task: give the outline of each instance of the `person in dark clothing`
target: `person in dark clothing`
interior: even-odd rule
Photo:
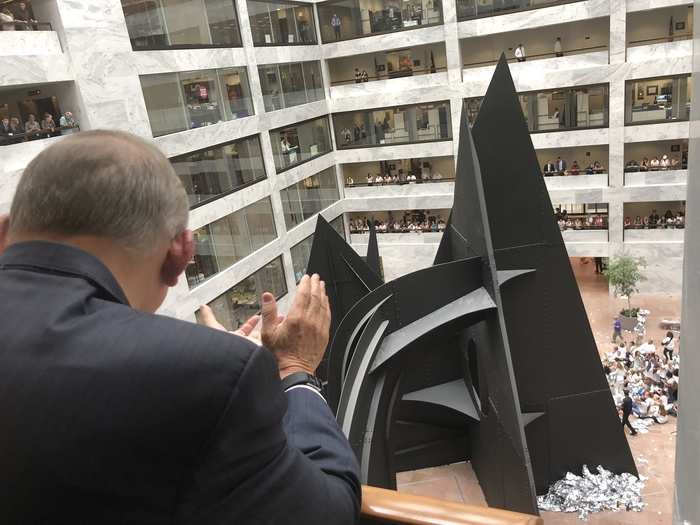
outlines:
[[[631,424],[629,418],[632,413],[633,405],[634,405],[633,401],[629,395],[629,391],[624,389],[624,394],[625,396],[622,403],[622,421],[623,429],[626,425],[630,430],[630,432],[633,436],[637,434],[637,432]]]
[[[598,274],[603,273],[603,261],[602,257],[596,257],[594,258],[595,264],[595,273]]]

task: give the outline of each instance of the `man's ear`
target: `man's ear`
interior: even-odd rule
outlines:
[[[184,230],[172,240],[161,269],[161,279],[163,283],[170,287],[176,286],[179,277],[185,270],[194,255],[194,243],[193,232],[190,230]]]
[[[0,254],[2,254],[7,247],[9,243],[9,236],[10,216],[7,214],[2,214],[0,217]]]

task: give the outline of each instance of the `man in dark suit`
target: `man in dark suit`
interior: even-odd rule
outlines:
[[[633,411],[633,400],[631,399],[627,390],[624,390],[624,397],[621,408],[622,414],[622,418],[623,432],[624,430],[624,426],[627,426],[633,436],[637,434],[637,432],[631,424],[629,418]]]
[[[559,174],[563,174],[565,171],[567,167],[566,161],[558,157],[555,163],[555,171]]]
[[[154,314],[193,256],[193,234],[187,228],[188,206],[186,193],[167,159],[153,145],[125,133],[92,131],[73,135],[43,151],[28,165],[17,187],[9,217],[0,218],[0,456],[0,522],[14,524],[66,523],[85,524],[352,524],[358,519],[360,496],[357,462],[312,376],[328,342],[330,315],[324,283],[317,276],[303,277],[287,316],[279,318],[274,297],[267,292],[262,298],[262,319],[253,316],[235,335],[223,331],[205,306],[202,311],[210,328]],[[264,347],[253,337],[259,324]]]

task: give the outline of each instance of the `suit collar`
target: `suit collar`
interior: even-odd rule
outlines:
[[[12,268],[22,268],[45,273],[62,274],[80,277],[89,282],[101,291],[105,299],[128,305],[128,301],[124,292],[110,271],[98,258],[87,252],[76,247],[60,243],[44,241],[29,241],[10,245],[0,257],[0,270]]]

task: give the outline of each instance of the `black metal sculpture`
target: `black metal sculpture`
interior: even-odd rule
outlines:
[[[536,497],[568,471],[579,472],[584,464],[601,465],[615,472],[637,472],[603,373],[596,346],[563,242],[506,61],[502,55],[472,131],[462,117],[454,205],[433,266],[383,284],[376,272],[378,253],[368,254],[369,267],[323,219],[319,218],[308,269],[326,280],[333,316],[332,339],[326,357],[329,401],[360,460],[364,483],[394,489],[396,472],[470,460],[490,506],[537,514]]]

